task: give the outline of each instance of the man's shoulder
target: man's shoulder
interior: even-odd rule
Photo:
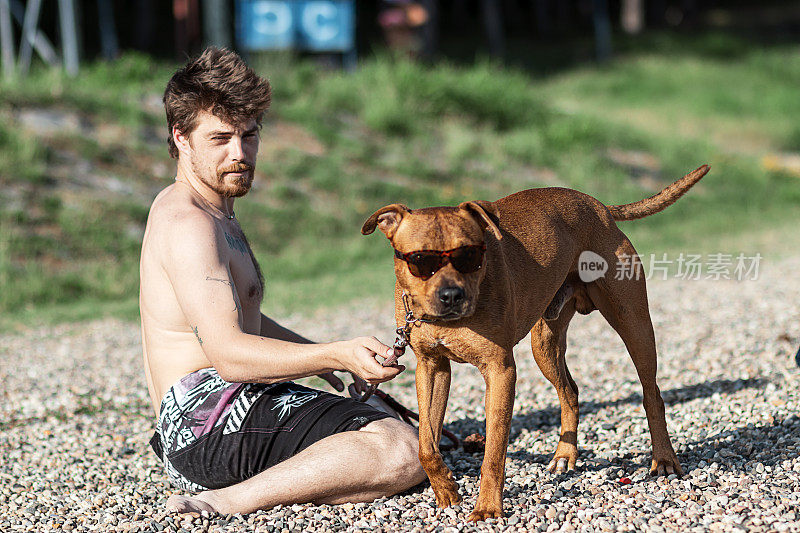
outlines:
[[[219,237],[221,232],[219,226],[213,216],[200,208],[190,195],[184,194],[171,185],[161,192],[153,202],[148,219],[149,233],[149,238],[158,243],[173,246],[180,245],[183,249],[186,245],[195,246],[205,243],[212,246]]]

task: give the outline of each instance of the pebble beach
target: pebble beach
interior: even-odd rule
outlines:
[[[399,495],[369,503],[335,506],[291,505],[244,515],[177,514],[164,511],[168,496],[180,492],[172,486],[148,444],[155,422],[143,376],[139,324],[110,320],[0,333],[0,531],[164,531],[177,532],[234,531],[717,531],[800,531],[800,371],[793,360],[800,344],[800,257],[763,260],[757,281],[658,279],[648,281],[650,304],[659,350],[659,384],[665,401],[668,427],[686,475],[650,478],[650,439],[641,399],[641,387],[623,343],[598,312],[574,318],[570,327],[567,362],[580,390],[579,460],[575,471],[554,476],[546,468],[558,440],[559,410],[556,392],[538,370],[525,339],[516,348],[518,383],[508,454],[503,519],[466,523],[477,496],[482,455],[461,449],[443,453],[463,494],[462,505],[438,510],[427,482]],[[395,338],[391,295],[384,302],[276,319],[315,340],[332,340],[372,334],[389,344]],[[455,364],[445,426],[461,438],[484,431],[483,380],[475,368]],[[402,358],[409,370],[381,388],[416,411],[412,352]]]

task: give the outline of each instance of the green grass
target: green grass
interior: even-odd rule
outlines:
[[[270,77],[274,90],[272,111],[264,125],[256,188],[235,207],[267,278],[265,312],[284,313],[391,297],[393,278],[389,248],[382,235],[360,236],[360,225],[377,207],[398,201],[413,207],[454,204],[468,199],[495,199],[524,188],[555,185],[577,188],[611,204],[642,199],[703,163],[710,163],[713,171],[683,199],[660,215],[623,225],[641,254],[695,252],[787,253],[800,210],[800,177],[797,170],[766,162],[775,154],[800,152],[800,101],[796,98],[800,64],[795,45],[758,48],[725,34],[707,33],[695,38],[655,34],[644,37],[640,48],[628,41],[615,61],[601,67],[583,66],[544,76],[488,64],[424,66],[383,56],[367,60],[353,73],[323,72],[308,63],[289,61],[283,56],[257,56],[255,66]],[[150,199],[172,178],[174,168],[163,142],[166,131],[157,100],[174,67],[131,54],[116,62],[87,65],[76,81],[40,69],[26,79],[0,83],[0,185],[9,197],[0,207],[0,328],[38,321],[54,322],[108,316],[136,317],[139,245]],[[91,127],[58,135],[34,135],[15,122],[19,110],[40,107],[76,114]]]

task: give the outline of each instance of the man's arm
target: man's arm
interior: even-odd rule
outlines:
[[[163,264],[188,324],[207,358],[224,380],[234,382],[262,382],[269,383],[315,375],[336,370],[348,370],[375,384],[394,378],[404,368],[382,367],[375,358],[376,354],[386,358],[389,348],[374,338],[368,337],[323,344],[303,344],[300,336],[292,341],[244,333],[240,326],[235,304],[233,282],[228,265],[228,249],[221,231],[213,220],[203,213],[191,213],[178,217],[166,226],[162,247]]]
[[[310,344],[314,342],[306,338],[289,329],[282,326],[262,313],[261,315],[260,334],[262,336],[303,344]],[[317,375],[328,383],[335,389],[340,392],[344,390],[344,382],[332,372],[325,372]],[[366,390],[362,380],[353,374],[354,381],[357,383],[357,390]]]
[[[282,326],[262,313],[261,315],[260,330],[260,335],[286,341],[303,344],[310,344],[314,342],[302,336],[291,330]]]

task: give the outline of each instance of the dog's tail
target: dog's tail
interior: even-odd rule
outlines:
[[[632,203],[621,205],[611,205],[607,207],[615,221],[625,221],[643,218],[658,213],[674,203],[704,176],[711,168],[707,165],[702,166],[684,176],[651,197]]]

